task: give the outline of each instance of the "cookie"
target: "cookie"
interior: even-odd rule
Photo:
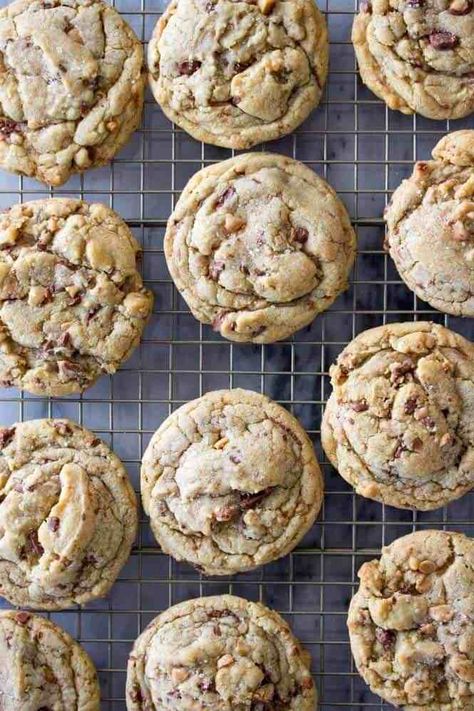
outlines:
[[[164,709],[210,709],[217,711],[252,709],[259,711],[274,709],[289,711],[316,711],[316,691],[310,673],[310,657],[295,638],[286,622],[275,612],[259,604],[229,594],[189,600],[172,607],[155,618],[136,641],[128,662],[126,701],[128,711],[160,711]]]
[[[299,422],[286,410],[265,396],[251,391],[236,389],[211,392],[180,407],[155,432],[143,457],[141,475],[141,491],[144,510],[150,516],[152,529],[163,550],[178,560],[187,561],[209,575],[229,575],[265,564],[289,553],[312,525],[322,503],[323,482],[312,444]]]
[[[359,14],[355,18],[352,33],[352,38],[362,80],[372,92],[385,101],[389,108],[408,114],[417,113],[428,118],[441,120],[462,118],[474,112],[474,83],[472,79],[474,68],[474,5],[472,0],[362,0]]]
[[[57,186],[65,182],[71,174],[108,163],[127,141],[140,122],[146,81],[141,44],[132,30],[115,9],[100,0],[17,0],[0,10],[0,167],[12,172],[34,177],[47,184]]]
[[[474,485],[474,346],[461,336],[439,325],[427,322],[389,324],[363,332],[346,347],[330,370],[333,389],[324,414],[321,433],[323,446],[328,458],[344,479],[361,495],[395,507],[422,510],[436,509],[468,492]]]
[[[100,375],[114,372],[137,345],[152,307],[152,295],[144,289],[136,264],[138,245],[127,226],[115,212],[101,204],[89,204],[75,199],[45,199],[14,206],[0,216],[0,387],[14,386],[39,395],[59,396],[82,391],[93,384]]]
[[[38,609],[58,610],[84,603],[107,594],[128,557],[135,537],[137,525],[137,506],[134,492],[121,462],[106,445],[92,433],[69,420],[59,419],[38,419],[0,429],[0,594],[13,604]]]
[[[348,285],[348,275],[354,260],[356,239],[346,209],[330,186],[305,165],[286,157],[272,154],[246,154],[205,168],[194,175],[185,188],[168,223],[164,246],[168,267],[174,282],[197,319],[214,327],[224,337],[234,341],[268,343],[283,339],[310,323],[318,313],[325,310]]]
[[[44,617],[33,615],[26,611],[0,611],[0,651],[2,662],[0,669],[0,701],[2,711],[100,711],[100,693],[96,670],[90,658],[81,646],[60,627]]]
[[[320,100],[328,69],[328,39],[325,19],[312,0],[259,0],[255,2],[233,2],[229,0],[172,0],[156,26],[149,44],[148,59],[150,84],[155,98],[168,118],[199,141],[229,148],[245,149],[262,142],[276,139],[292,131],[303,122]]]
[[[403,280],[419,297],[437,309],[450,314],[464,316],[474,316],[474,130],[465,130],[446,135],[433,150],[433,161],[416,163],[413,175],[396,190],[386,213],[388,249]]]
[[[461,534],[444,531],[424,530],[400,538],[384,549],[380,559],[364,563],[359,571],[360,587],[350,603],[348,625],[352,652],[359,672],[372,691],[387,701],[407,711],[469,711],[474,708],[474,595],[474,541]]]

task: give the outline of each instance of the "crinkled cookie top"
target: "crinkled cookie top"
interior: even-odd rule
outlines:
[[[105,163],[113,157],[139,123],[142,108],[145,82],[142,46],[132,30],[113,8],[99,0],[17,0],[0,11],[0,167],[34,177],[49,184],[60,185],[74,172]]]
[[[432,119],[460,118],[474,112],[474,4],[472,0],[363,0],[359,14],[355,18],[352,36],[362,78],[369,88],[392,108],[407,113],[415,112]]]
[[[200,170],[187,184],[169,221],[165,241],[165,254],[172,277],[196,317],[204,323],[210,323],[229,340],[265,343],[282,339],[311,322],[317,314],[327,308],[347,285],[348,276],[355,254],[355,236],[344,206],[330,186],[303,164],[288,158],[271,154],[246,154]]]
[[[383,550],[382,558],[364,564],[359,571],[360,587],[350,605],[348,624],[352,650],[358,670],[373,692],[392,704],[410,711],[470,711],[474,706],[474,542],[462,534],[427,529],[402,537]]]
[[[322,478],[311,442],[297,420],[283,408],[262,395],[249,391],[237,389],[211,392],[181,407],[166,420],[154,435],[143,457],[141,487],[144,509],[150,517],[153,530],[162,548],[179,560],[186,560],[211,575],[222,575],[250,569],[285,555],[293,548],[311,526],[320,508],[322,497]]]
[[[115,212],[101,204],[92,204],[70,199],[47,199],[14,206],[0,217],[0,383],[2,387],[15,386],[40,395],[62,395],[85,390],[103,373],[113,373],[137,344],[152,307],[152,295],[144,289],[136,267],[137,244],[127,226]]]
[[[466,130],[449,134],[440,141],[433,152],[434,161],[416,163],[413,175],[396,190],[386,214],[388,248],[402,277],[410,288],[421,298],[442,311],[455,315],[474,316],[474,130]]]
[[[433,323],[417,322],[383,326],[363,332],[346,347],[331,370],[333,392],[328,401],[322,427],[323,444],[328,457],[344,478],[362,495],[397,507],[424,510],[435,509],[469,491],[474,483],[474,346],[461,336]]]
[[[168,117],[197,139],[213,144],[233,148],[248,148],[257,143],[277,138],[295,129],[319,102],[327,74],[328,54],[328,41],[325,21],[313,0],[257,0],[238,1],[226,0],[173,0],[158,23],[149,44],[148,59],[151,86],[156,99]]]
[[[129,555],[137,527],[137,507],[134,493],[122,464],[106,445],[92,433],[70,421],[39,419],[0,429],[0,593],[14,604],[40,609],[62,609],[106,595]]]
[[[174,606],[153,620],[136,642],[129,659],[127,679],[127,707],[129,711],[195,711],[200,708],[209,711],[227,711],[231,709],[242,711],[314,711],[316,707],[316,691],[309,671],[310,659],[279,615],[260,604],[229,595],[224,595],[191,600]]]
[[[3,711],[100,711],[100,693],[95,667],[87,654],[77,642],[61,628],[47,619],[22,611],[1,611],[0,616],[0,693],[1,707]]]

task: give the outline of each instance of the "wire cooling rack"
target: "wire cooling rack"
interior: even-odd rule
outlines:
[[[143,247],[143,277],[156,296],[154,315],[140,347],[117,375],[104,377],[81,397],[45,399],[10,390],[0,390],[1,425],[36,417],[67,416],[98,432],[124,461],[138,493],[139,489],[139,461],[152,434],[166,416],[184,402],[215,388],[238,386],[264,392],[291,410],[310,433],[325,473],[326,496],[321,515],[312,530],[291,556],[253,572],[228,579],[206,579],[185,564],[178,564],[160,552],[142,513],[139,536],[130,558],[108,598],[75,610],[49,615],[84,645],[99,669],[103,711],[125,711],[126,663],[133,641],[154,616],[170,605],[195,596],[228,592],[261,601],[281,612],[310,651],[322,710],[389,709],[367,690],[352,664],[346,628],[346,609],[357,582],[356,573],[362,562],[379,554],[381,546],[417,528],[442,527],[474,534],[474,500],[471,494],[439,511],[422,514],[399,511],[358,497],[324,460],[320,444],[320,418],[330,390],[328,368],[346,343],[362,330],[388,322],[432,318],[473,339],[472,321],[443,316],[415,297],[402,282],[382,247],[384,230],[381,215],[390,194],[411,171],[414,159],[427,159],[436,141],[448,130],[474,126],[472,118],[447,124],[391,112],[364,87],[358,78],[350,36],[355,0],[327,0],[319,6],[326,13],[331,41],[330,73],[323,103],[293,135],[261,147],[302,160],[331,183],[345,203],[358,233],[359,251],[349,290],[323,315],[289,341],[263,346],[231,344],[195,321],[174,288],[167,270],[161,244],[167,219],[185,182],[204,165],[230,157],[233,152],[200,144],[169,124],[149,94],[141,128],[111,166],[75,177],[59,190],[50,191],[33,180],[0,173],[0,208],[51,194],[75,196],[108,204],[125,218]],[[116,7],[146,43],[165,4],[164,0],[116,0]]]

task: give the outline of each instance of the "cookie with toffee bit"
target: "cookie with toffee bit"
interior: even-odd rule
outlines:
[[[467,493],[474,486],[474,346],[461,336],[437,324],[426,322],[389,324],[363,332],[346,347],[330,370],[333,390],[327,404],[322,423],[322,443],[329,460],[359,494],[395,507],[422,510],[436,509]]]
[[[243,155],[205,168],[194,175],[185,188],[168,223],[164,248],[169,270],[177,287],[197,319],[211,325],[227,339],[242,342],[269,343],[286,338],[312,321],[317,314],[328,308],[348,284],[348,277],[355,255],[356,238],[345,207],[328,184],[302,163],[280,155],[255,153]]]
[[[312,444],[299,422],[286,410],[265,396],[251,391],[236,389],[211,392],[182,406],[165,421],[153,436],[143,458],[141,474],[141,490],[144,509],[150,517],[153,531],[163,550],[178,560],[184,560],[198,567],[208,575],[227,575],[254,568],[283,556],[292,550],[312,525],[322,503],[323,482]]]
[[[101,204],[89,204],[79,200],[52,198],[16,205],[0,215],[0,387],[14,386],[39,395],[59,396],[83,391],[94,383],[101,375],[114,373],[137,345],[152,308],[152,295],[143,286],[136,262],[139,247],[127,226],[113,210]]]

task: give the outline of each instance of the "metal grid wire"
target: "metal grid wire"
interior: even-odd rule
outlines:
[[[99,669],[103,711],[124,711],[125,666],[133,641],[155,615],[168,606],[194,596],[229,592],[261,601],[281,612],[312,654],[313,670],[320,694],[320,711],[389,708],[372,695],[353,669],[346,629],[346,613],[361,563],[379,554],[381,546],[417,528],[444,527],[472,534],[474,515],[473,497],[468,495],[444,509],[422,514],[399,511],[358,497],[324,460],[319,441],[321,414],[330,389],[328,368],[346,343],[364,329],[392,321],[432,318],[473,339],[472,321],[443,316],[415,297],[401,281],[391,261],[383,251],[383,209],[392,190],[410,173],[414,159],[427,159],[438,138],[447,131],[473,125],[472,118],[447,124],[391,112],[362,86],[358,78],[350,36],[355,0],[325,0],[321,7],[327,17],[331,41],[330,75],[322,104],[294,134],[262,147],[303,161],[332,184],[346,204],[358,233],[359,251],[349,290],[324,314],[290,340],[265,346],[231,344],[195,321],[174,288],[165,265],[162,240],[167,218],[188,178],[204,165],[230,157],[233,152],[200,144],[168,123],[152,98],[148,95],[142,126],[112,165],[75,177],[59,190],[48,190],[33,180],[0,174],[0,207],[52,194],[108,203],[125,218],[143,247],[143,276],[156,297],[154,314],[140,348],[114,377],[104,377],[81,397],[45,399],[10,390],[0,390],[1,424],[44,416],[68,416],[100,434],[124,461],[138,493],[140,457],[154,431],[168,414],[184,402],[215,388],[239,386],[261,391],[288,407],[301,421],[313,439],[325,472],[326,498],[319,519],[300,546],[283,560],[231,579],[210,579],[160,553],[145,517],[141,517],[140,534],[130,558],[108,598],[75,610],[49,615],[84,645]],[[145,43],[166,3],[162,0],[116,0],[115,5]]]

